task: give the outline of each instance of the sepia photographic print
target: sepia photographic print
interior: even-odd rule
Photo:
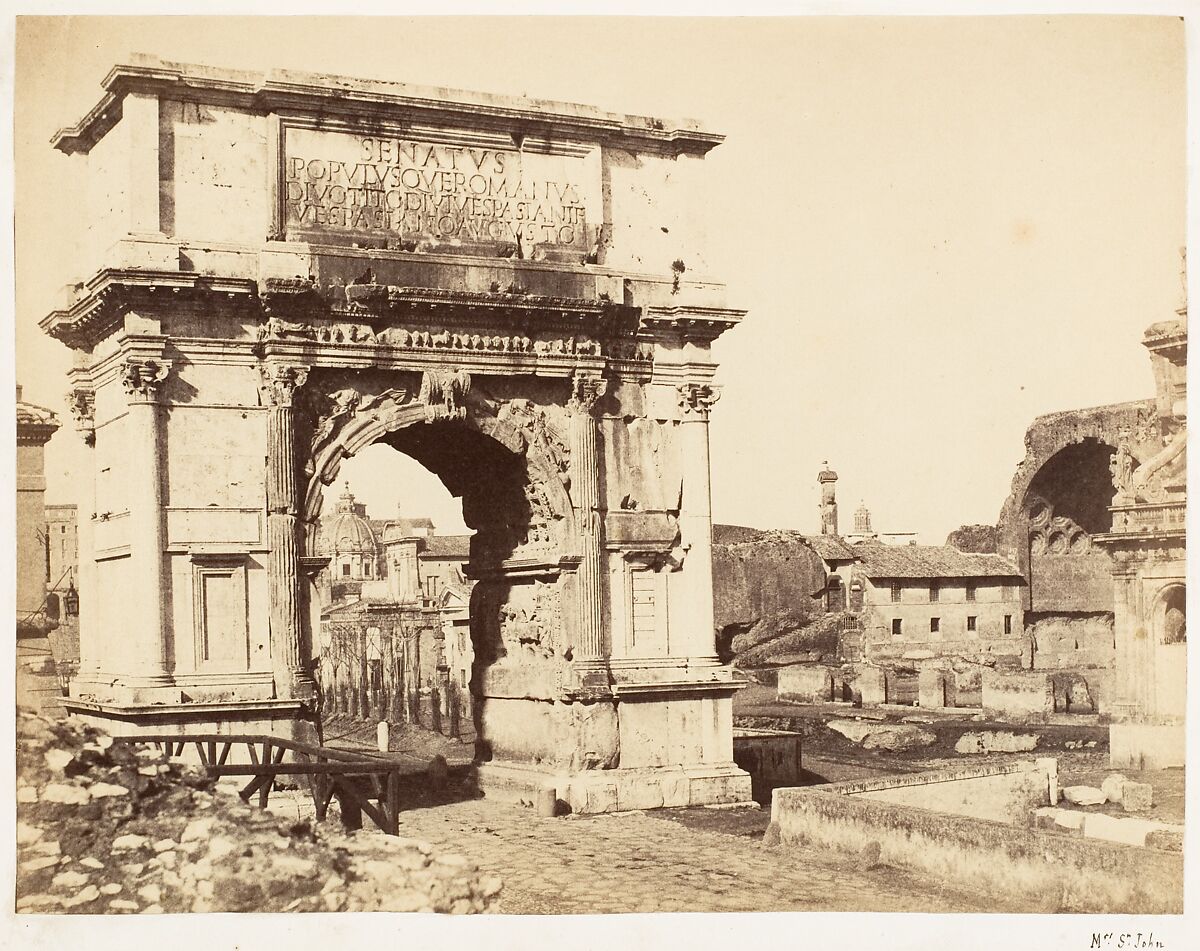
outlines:
[[[10,947],[127,948],[148,940],[216,948],[406,942],[525,948],[545,945],[1148,948],[1185,949],[1187,642],[1187,282],[1190,8],[935,8],[861,3],[842,10],[620,10],[613,16],[361,16],[370,10],[247,8],[242,15],[26,15],[13,18],[13,210],[15,707],[4,905]]]

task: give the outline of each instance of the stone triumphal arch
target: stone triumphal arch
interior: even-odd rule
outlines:
[[[313,670],[321,559],[314,538],[324,496],[345,458],[381,441],[418,459],[460,497],[471,537],[473,692],[484,785],[517,790],[551,786],[578,811],[749,799],[749,777],[732,763],[732,671],[717,659],[713,628],[708,416],[717,397],[710,343],[742,317],[705,272],[703,156],[722,140],[693,123],[611,114],[581,106],[280,72],[252,75],[146,60],[111,71],[100,104],[53,143],[79,163],[88,194],[76,256],[83,279],[42,327],[77,352],[70,399],[91,462],[78,476],[82,672],[71,688],[70,708],[124,732],[179,729],[319,734]]]

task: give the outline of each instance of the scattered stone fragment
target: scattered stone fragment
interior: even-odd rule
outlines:
[[[1153,785],[1128,781],[1122,785],[1121,800],[1122,807],[1127,812],[1142,812],[1150,809],[1153,804]]]
[[[955,745],[956,752],[963,754],[1002,752],[1025,752],[1033,750],[1038,746],[1039,738],[1038,734],[1016,734],[1010,731],[984,731],[977,733],[964,733]]]
[[[16,799],[18,803],[36,803],[38,800],[36,788],[28,786],[22,786],[17,789]]]
[[[138,889],[137,894],[146,901],[155,904],[159,902],[161,898],[161,890],[159,886],[154,884],[147,884]]]
[[[146,846],[150,840],[145,836],[131,833],[119,836],[113,840],[112,847],[114,851],[133,850],[137,850]]]
[[[53,770],[61,772],[71,763],[74,757],[67,751],[60,749],[53,749],[45,752],[45,760],[48,766]]]
[[[216,821],[212,818],[194,819],[187,825],[182,834],[179,841],[184,844],[195,841],[202,841],[210,838],[212,829]]]
[[[58,865],[59,861],[58,856],[44,856],[25,861],[20,863],[19,867],[21,871],[32,872]]]
[[[159,853],[170,850],[175,849],[178,844],[174,839],[168,838],[163,838],[152,843],[152,847],[155,852]]]
[[[1107,801],[1106,795],[1099,788],[1083,785],[1066,786],[1062,790],[1063,799],[1073,804],[1088,806],[1101,804]]]
[[[91,797],[87,789],[82,787],[58,783],[50,783],[42,791],[40,798],[44,801],[73,805],[82,805],[89,802]]]
[[[86,867],[94,869],[100,869],[104,868],[104,864],[96,858],[89,856],[80,860],[80,864]]]
[[[52,886],[62,888],[77,888],[83,886],[88,882],[89,876],[85,874],[70,870],[55,875],[52,880]]]
[[[65,907],[74,907],[92,902],[99,898],[100,892],[98,888],[93,883],[86,886],[72,898],[68,899],[63,903]]]
[[[61,904],[62,897],[44,894],[30,894],[17,899],[16,906],[18,910],[22,910],[30,908]]]
[[[1122,801],[1122,790],[1125,783],[1129,781],[1123,774],[1109,774],[1102,782],[1100,788],[1105,795],[1108,802],[1119,803]]]
[[[93,798],[104,798],[129,795],[129,789],[123,786],[100,782],[92,784],[89,788],[89,792]]]
[[[1167,851],[1178,852],[1183,852],[1183,829],[1154,829],[1147,833],[1144,843],[1146,847]]]
[[[137,903],[126,899],[114,899],[108,902],[108,907],[117,910],[122,910],[137,911],[139,907]]]
[[[42,837],[44,831],[40,828],[18,821],[16,832],[16,844],[19,846],[32,844]]]
[[[100,893],[107,895],[112,895],[119,894],[123,889],[123,885],[115,882],[111,882],[100,886]]]
[[[141,914],[163,914],[164,910],[161,905],[154,904],[142,909]]]

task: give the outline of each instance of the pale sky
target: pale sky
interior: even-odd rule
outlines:
[[[102,76],[133,51],[230,68],[290,68],[581,102],[625,113],[694,117],[729,138],[710,154],[710,272],[730,284],[730,304],[750,310],[745,322],[714,345],[724,394],[712,420],[713,513],[718,522],[817,531],[817,472],[825,458],[839,471],[843,526],[865,499],[879,531],[916,531],[933,543],[962,522],[994,523],[1020,458],[1025,427],[1040,413],[1148,397],[1154,388],[1140,334],[1149,323],[1170,318],[1181,300],[1179,250],[1185,240],[1185,67],[1183,22],[1175,17],[1038,17],[990,18],[642,19],[441,19],[353,20],[267,19],[26,19],[18,26],[16,125],[17,375],[28,399],[59,411],[67,425],[47,446],[48,502],[73,501],[70,478],[78,447],[63,400],[69,351],[36,330],[61,285],[81,278],[61,249],[61,235],[82,227],[76,166],[48,146],[55,129],[75,122],[99,99]],[[443,531],[462,530],[440,483],[431,495],[403,471],[379,465],[379,455],[343,469],[375,515],[430,513]]]

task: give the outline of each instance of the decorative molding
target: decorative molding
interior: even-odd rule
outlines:
[[[273,407],[291,407],[297,390],[303,386],[307,380],[310,368],[306,366],[273,362],[268,362],[259,366],[261,378],[260,391],[266,404]]]
[[[69,409],[75,421],[76,429],[82,437],[87,445],[93,445],[95,438],[95,390],[90,387],[75,387],[67,392],[67,401]]]
[[[163,361],[152,358],[130,357],[121,366],[120,371],[122,384],[132,401],[151,403],[157,402],[160,391],[173,365],[172,361]]]
[[[471,378],[469,373],[464,369],[444,370],[429,369],[423,372],[418,400],[439,415],[454,419],[464,419],[467,412],[464,399],[471,389]]]
[[[569,412],[573,415],[591,415],[600,399],[607,393],[608,382],[593,371],[577,370],[573,375],[571,381],[571,395],[567,404]]]
[[[718,387],[705,383],[688,382],[677,386],[678,402],[683,417],[697,417],[703,419],[707,419],[712,407],[720,398],[720,391]]]

